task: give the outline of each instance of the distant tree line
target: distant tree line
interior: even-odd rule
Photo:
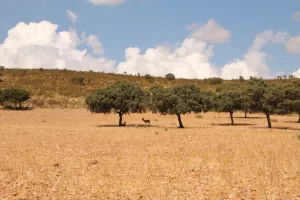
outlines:
[[[272,85],[261,79],[253,78],[244,85],[230,88],[223,88],[214,92],[208,92],[200,89],[194,85],[173,86],[166,88],[155,86],[146,91],[142,90],[139,85],[133,83],[123,82],[118,82],[104,89],[95,90],[86,100],[89,110],[95,113],[108,113],[115,112],[119,114],[119,125],[122,126],[122,115],[128,113],[138,113],[150,110],[154,113],[159,113],[163,115],[176,115],[178,119],[179,127],[184,128],[181,116],[190,113],[196,113],[212,111],[229,113],[232,125],[234,125],[234,112],[239,111],[245,112],[245,117],[247,117],[247,113],[262,113],[266,116],[268,127],[272,129],[271,115],[277,114],[280,115],[295,113],[299,116],[298,122],[300,123],[300,80],[296,79],[292,84],[278,85]]]

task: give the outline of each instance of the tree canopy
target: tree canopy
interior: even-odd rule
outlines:
[[[174,74],[170,73],[168,73],[165,77],[167,80],[172,81],[176,79]]]
[[[283,103],[280,106],[280,108],[284,110],[285,113],[294,113],[298,114],[298,123],[300,123],[300,81],[298,80],[297,80],[292,83],[294,84],[290,84],[285,87],[284,92],[285,97],[283,98],[285,99]]]
[[[105,114],[110,113],[113,111],[119,114],[119,126],[123,126],[122,119],[123,114],[128,113],[132,113],[145,112],[148,105],[149,95],[141,89],[139,85],[131,83],[123,82],[118,82],[106,88],[95,90],[91,95],[86,98],[86,104],[88,105],[88,109],[92,112],[97,113],[103,113]]]
[[[153,113],[160,113],[166,115],[166,114],[175,115],[178,117],[179,124],[179,128],[184,128],[181,118],[181,114],[182,115],[193,112],[198,113],[203,111],[204,105],[204,95],[201,93],[199,88],[194,85],[186,85],[182,86],[176,86],[168,88],[154,87],[150,89],[151,95],[152,95],[150,108]]]
[[[215,104],[215,110],[218,112],[228,112],[230,115],[231,121],[231,125],[234,125],[233,113],[236,111],[241,110],[242,108],[242,101],[241,94],[242,94],[240,90],[227,90],[222,92],[216,97]]]
[[[284,86],[278,85],[268,85],[266,81],[264,80],[254,78],[249,81],[249,85],[248,86],[245,90],[245,94],[249,101],[248,107],[249,106],[251,112],[261,112],[265,114],[267,119],[268,124],[268,128],[272,128],[271,120],[270,116],[273,114],[281,114],[285,111],[279,108],[281,106],[284,101],[285,97],[284,92]]]
[[[10,89],[6,89],[0,92],[0,100],[1,104],[5,107],[7,107],[10,105],[8,104],[13,104],[15,108],[16,109],[19,105],[19,108],[22,108],[22,103],[30,99],[30,93],[27,91],[23,89],[15,88],[8,88]]]

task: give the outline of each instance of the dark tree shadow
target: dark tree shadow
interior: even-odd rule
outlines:
[[[294,130],[299,131],[300,129],[300,128],[290,127],[275,127],[271,128],[263,127],[252,127],[250,128],[257,129],[261,129],[276,130]]]
[[[294,121],[285,121],[283,122],[288,123],[299,124],[300,126],[300,123],[296,120]]]
[[[13,111],[30,111],[34,109],[33,107],[18,107],[16,108],[11,106],[7,106],[3,108],[2,109],[2,110]]]
[[[242,117],[235,117],[233,118],[240,119],[261,119],[266,117],[246,117],[248,118]],[[229,116],[228,118],[230,118]]]
[[[133,128],[131,127],[136,128],[160,128],[161,126],[154,125],[150,125],[134,124],[130,124],[125,126],[121,126],[113,124],[107,124],[103,125],[98,125],[95,127],[100,127],[104,128],[102,127],[111,128],[118,128],[116,127],[123,128]]]
[[[210,125],[219,126],[253,126],[257,124],[242,123],[237,123],[233,125],[231,123],[227,123],[219,124],[213,123]]]
[[[102,128],[157,128],[174,129],[180,129],[184,130],[191,129],[208,129],[213,127],[189,127],[189,126],[182,128],[177,127],[179,126],[168,126],[154,125],[150,125],[134,124],[130,124],[125,126],[121,126],[114,124],[106,124],[102,125],[98,125],[95,127]]]

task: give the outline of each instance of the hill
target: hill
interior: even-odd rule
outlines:
[[[1,73],[3,80],[1,83],[1,89],[14,87],[19,88],[23,88],[27,90],[31,93],[32,98],[27,104],[38,107],[66,107],[71,108],[84,107],[84,98],[96,88],[103,88],[117,81],[126,81],[138,83],[142,88],[147,89],[152,86],[158,85],[160,86],[167,87],[172,85],[195,84],[200,88],[207,90],[214,90],[218,87],[232,87],[247,84],[237,80],[226,80],[221,84],[212,84],[209,80],[205,79],[201,80],[197,79],[177,79],[173,81],[170,81],[163,77],[153,77],[153,79],[149,81],[143,76],[95,72],[89,71],[89,72],[65,70],[31,69],[2,69]],[[83,85],[74,84],[71,79],[74,77],[84,77]],[[279,84],[291,81],[290,79],[284,79],[280,80],[268,80],[269,83]]]

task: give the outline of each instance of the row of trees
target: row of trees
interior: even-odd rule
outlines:
[[[27,91],[23,89],[14,88],[10,88],[8,89],[0,90],[0,104],[5,108],[11,108],[18,109],[22,109],[22,103],[30,99],[30,93]]]
[[[148,109],[155,113],[175,115],[177,116],[180,128],[184,128],[181,118],[181,115],[194,112],[197,113],[211,111],[224,112],[228,112],[230,116],[232,125],[234,125],[233,113],[237,111],[244,111],[247,118],[247,112],[256,113],[265,113],[269,128],[272,128],[271,120],[270,116],[274,114],[283,114],[298,113],[300,122],[300,81],[298,80],[292,84],[284,85],[269,85],[262,79],[250,79],[245,87],[226,88],[214,93],[203,91],[194,85],[190,85],[176,86],[168,88],[164,88],[156,86],[149,89],[149,91],[144,91],[136,84],[124,82],[118,82],[104,89],[95,90],[91,95],[87,97],[86,102],[90,111],[96,113],[110,113],[114,111],[119,114],[119,125],[123,126],[122,119],[123,114],[128,113],[146,112]]]

